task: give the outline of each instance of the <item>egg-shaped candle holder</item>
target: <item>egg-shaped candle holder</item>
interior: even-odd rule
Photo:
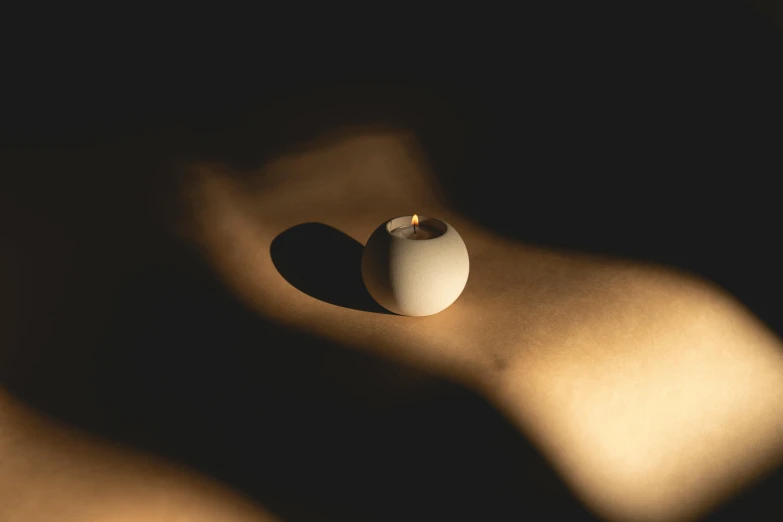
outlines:
[[[445,309],[455,302],[465,287],[469,274],[469,258],[467,249],[461,237],[456,230],[444,221],[424,216],[418,217],[417,227],[412,227],[413,216],[401,216],[386,221],[373,232],[364,249],[362,259],[362,276],[366,287],[370,294],[381,306],[394,313],[409,316],[426,316],[435,314]]]

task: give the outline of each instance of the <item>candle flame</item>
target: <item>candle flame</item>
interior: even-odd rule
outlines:
[[[418,226],[419,224],[419,219],[417,215],[415,214],[414,214],[411,222],[413,227],[414,226]]]

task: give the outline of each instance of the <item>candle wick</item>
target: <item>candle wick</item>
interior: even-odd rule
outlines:
[[[414,234],[418,233],[416,231],[416,226],[417,225],[413,224],[414,232]]]

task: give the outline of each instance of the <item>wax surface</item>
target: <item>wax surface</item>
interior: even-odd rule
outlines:
[[[424,240],[434,238],[440,235],[436,230],[421,226],[415,227],[415,232],[413,226],[406,226],[397,228],[391,231],[391,235],[399,237],[414,240]]]

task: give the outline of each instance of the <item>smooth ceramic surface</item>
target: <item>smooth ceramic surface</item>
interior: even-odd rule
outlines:
[[[446,222],[425,216],[420,217],[421,225],[440,232],[440,236],[425,240],[412,240],[391,235],[392,230],[410,224],[412,216],[401,216],[384,222],[373,232],[364,249],[362,260],[362,277],[369,293],[381,306],[394,313],[410,316],[425,316],[435,314],[447,308],[456,301],[465,287],[469,274],[469,258],[467,249],[459,233]]]

